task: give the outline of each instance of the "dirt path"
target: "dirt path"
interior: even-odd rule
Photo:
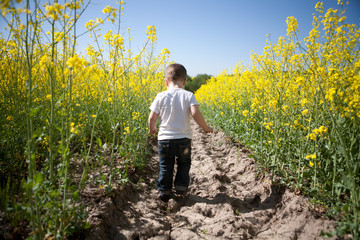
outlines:
[[[92,197],[92,203],[89,207],[90,214],[88,220],[93,227],[86,235],[86,239],[288,239],[322,239],[319,234],[323,230],[328,231],[334,228],[335,223],[326,219],[311,211],[305,198],[297,195],[284,188],[272,186],[269,176],[259,176],[253,159],[249,158],[247,151],[240,148],[228,142],[224,133],[220,132],[209,135],[203,134],[198,127],[193,125],[193,142],[191,176],[191,184],[189,193],[186,197],[172,199],[167,203],[160,202],[155,185],[158,174],[158,158],[155,153],[150,163],[147,173],[138,184],[128,184],[118,190],[110,197]]]

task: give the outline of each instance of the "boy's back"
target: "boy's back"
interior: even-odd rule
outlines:
[[[187,138],[191,139],[191,131],[190,120],[191,116],[190,111],[190,107],[193,105],[199,105],[193,93],[180,88],[175,88],[159,93],[150,107],[151,111],[159,114],[160,118],[159,132],[158,136],[158,140],[171,139],[176,139]]]

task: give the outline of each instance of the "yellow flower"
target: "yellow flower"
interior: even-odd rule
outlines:
[[[310,102],[305,98],[303,99],[302,99],[300,103],[303,107]]]
[[[272,99],[269,103],[269,107],[275,108],[277,104],[277,101],[273,99],[273,101]]]
[[[93,118],[96,118],[98,116],[95,114],[90,116]]]
[[[326,133],[328,131],[327,127],[323,126],[320,126],[319,131],[322,133]]]
[[[317,136],[322,136],[326,134],[328,130],[327,127],[323,126],[321,126],[317,129],[313,129],[311,134],[307,136],[309,137],[306,138],[310,139],[309,138],[314,141],[315,141]]]
[[[147,33],[148,38],[151,42],[155,41],[157,39],[156,34],[156,30],[155,26],[153,26],[149,25],[148,27],[147,25],[146,35]]]
[[[85,26],[87,30],[88,31],[92,30],[93,27],[95,23],[93,20],[89,20],[85,25]]]
[[[303,116],[307,116],[309,114],[309,110],[307,109],[306,109],[301,112]]]
[[[138,120],[141,114],[140,112],[133,112],[132,115],[132,119],[136,121],[137,120]]]
[[[242,113],[243,116],[246,117],[247,117],[247,116],[249,112],[248,110],[244,110]]]
[[[315,166],[313,165],[315,164],[311,161],[309,161],[310,168],[311,167]]]
[[[70,132],[76,134],[78,134],[78,130],[76,126],[75,128],[75,123],[73,122],[71,122],[70,127]]]
[[[112,11],[112,7],[111,7],[108,5],[101,11],[105,14],[110,13]]]
[[[336,88],[331,88],[327,90],[325,97],[325,99],[329,100],[331,103],[334,99],[334,96],[336,92]]]
[[[304,158],[307,159],[316,159],[316,154],[311,154],[309,155],[308,155]]]
[[[109,6],[107,6],[103,9],[103,13],[108,15],[109,17],[107,19],[108,21],[112,21],[114,24],[115,20],[116,14],[117,9],[113,7]]]
[[[62,15],[61,10],[65,9],[64,8],[64,6],[60,4],[56,3],[52,4],[54,5],[46,5],[45,10],[46,8],[47,14],[47,15],[53,19],[53,20],[57,20],[59,19],[59,15]]]
[[[314,141],[316,140],[316,134],[314,133],[310,133],[307,137],[308,140],[309,138]]]
[[[291,33],[295,33],[298,32],[298,26],[297,19],[295,17],[291,16],[287,18],[286,22],[288,26],[287,31],[287,35],[288,37]]]
[[[124,135],[125,135],[130,133],[130,130],[128,126],[124,128]]]
[[[170,51],[166,48],[164,48],[161,52],[161,54],[170,54]]]
[[[103,24],[103,19],[101,18],[96,18],[96,23]]]
[[[68,59],[67,63],[68,67],[76,69],[80,68],[85,64],[85,60],[84,59],[80,59],[76,53],[74,56],[69,59]]]

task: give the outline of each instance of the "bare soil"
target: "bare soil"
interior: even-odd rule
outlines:
[[[156,145],[154,144],[153,158],[149,159],[147,170],[138,173],[137,183],[128,183],[118,188],[109,195],[104,195],[96,188],[86,188],[82,195],[87,202],[88,220],[92,227],[83,234],[81,238],[90,239],[287,239],[322,239],[321,232],[334,230],[336,223],[326,218],[312,208],[305,197],[297,194],[281,186],[272,184],[270,176],[260,173],[254,160],[249,157],[249,151],[242,147],[231,142],[222,131],[211,134],[204,134],[197,125],[193,125],[191,184],[188,194],[184,196],[176,196],[165,203],[160,200],[156,188],[159,161],[156,152]]]

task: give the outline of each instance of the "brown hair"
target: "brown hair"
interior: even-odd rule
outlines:
[[[184,66],[180,64],[175,63],[167,66],[165,70],[165,78],[169,81],[176,82],[179,80],[186,80],[187,76],[187,72]]]

